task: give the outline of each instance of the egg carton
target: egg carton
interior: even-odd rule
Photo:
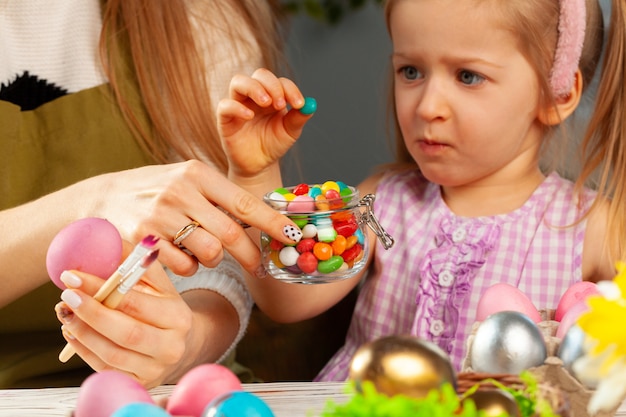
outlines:
[[[542,334],[547,348],[547,357],[542,365],[527,369],[537,378],[540,383],[558,387],[562,392],[567,403],[567,417],[614,417],[619,407],[606,411],[602,411],[590,416],[587,407],[594,390],[587,387],[569,372],[562,359],[557,356],[561,340],[555,336],[560,323],[552,319],[554,315],[554,310],[540,310],[543,321],[536,323]],[[467,340],[467,354],[462,363],[462,371],[459,375],[467,375],[476,374],[484,377],[490,374],[476,373],[472,368],[470,352],[475,334],[481,322],[474,322],[471,334]],[[504,375],[492,375],[501,379]],[[516,375],[509,375],[510,378],[515,379]]]

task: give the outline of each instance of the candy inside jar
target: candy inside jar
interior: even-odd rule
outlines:
[[[302,184],[292,187],[278,189],[265,195],[264,200],[275,209],[288,216],[300,227],[302,234],[300,241],[289,246],[262,233],[261,238],[263,261],[268,273],[277,279],[295,283],[324,283],[349,278],[360,272],[365,266],[369,253],[369,243],[364,229],[365,223],[377,234],[386,249],[393,245],[393,240],[382,228],[373,214],[371,207],[375,197],[370,194],[359,200],[359,194],[356,189],[340,181],[327,181],[322,184],[312,185]],[[365,212],[360,211],[365,207]]]

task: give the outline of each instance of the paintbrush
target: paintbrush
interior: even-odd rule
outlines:
[[[147,235],[140,243],[136,245],[131,253],[117,269],[105,282],[94,296],[94,300],[101,302],[110,294],[115,290],[129,270],[134,267],[141,258],[153,249],[159,239],[152,235]]]
[[[159,250],[157,249],[147,253],[128,273],[120,282],[119,286],[104,299],[103,304],[112,309],[117,308],[125,294],[138,282],[143,274],[153,262],[157,259]]]
[[[152,251],[159,238],[152,235],[147,235],[140,243],[136,245],[131,253],[109,278],[105,282],[100,288],[94,296],[94,299],[99,302],[103,302],[120,284],[124,277],[139,264],[142,258]],[[73,356],[75,352],[71,345],[67,344],[59,355],[60,362],[67,362]]]

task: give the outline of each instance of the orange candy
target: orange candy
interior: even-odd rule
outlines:
[[[327,243],[322,242],[318,242],[314,245],[313,249],[313,253],[317,259],[322,260],[326,260],[330,259],[333,253],[333,251],[331,245]]]
[[[327,211],[331,208],[326,198],[322,195],[319,195],[315,197],[315,205],[318,211]]]
[[[351,220],[354,216],[350,211],[346,210],[344,211],[339,211],[331,214],[330,216],[333,221],[346,221]]]
[[[357,236],[353,235],[346,238],[346,249],[349,249],[353,247],[358,241],[358,240]]]
[[[285,267],[284,263],[283,265],[279,258],[279,252],[277,251],[271,251],[270,254],[270,259],[276,266],[276,267],[281,269],[285,268]]]
[[[331,243],[333,254],[336,255],[341,255],[346,249],[347,244],[347,240],[344,236],[340,235],[338,235],[336,239]]]

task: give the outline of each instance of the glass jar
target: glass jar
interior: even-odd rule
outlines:
[[[387,234],[378,222],[372,210],[375,195],[369,194],[359,200],[359,191],[340,182],[328,181],[321,185],[312,185],[302,184],[292,187],[282,188],[264,195],[265,202],[288,217],[301,228],[302,234],[300,241],[292,245],[286,245],[266,234],[261,232],[261,244],[263,263],[268,273],[276,279],[287,282],[309,284],[325,283],[350,278],[362,271],[367,262],[369,254],[369,244],[365,228],[366,224],[375,232],[386,250],[393,245],[393,238]]]

